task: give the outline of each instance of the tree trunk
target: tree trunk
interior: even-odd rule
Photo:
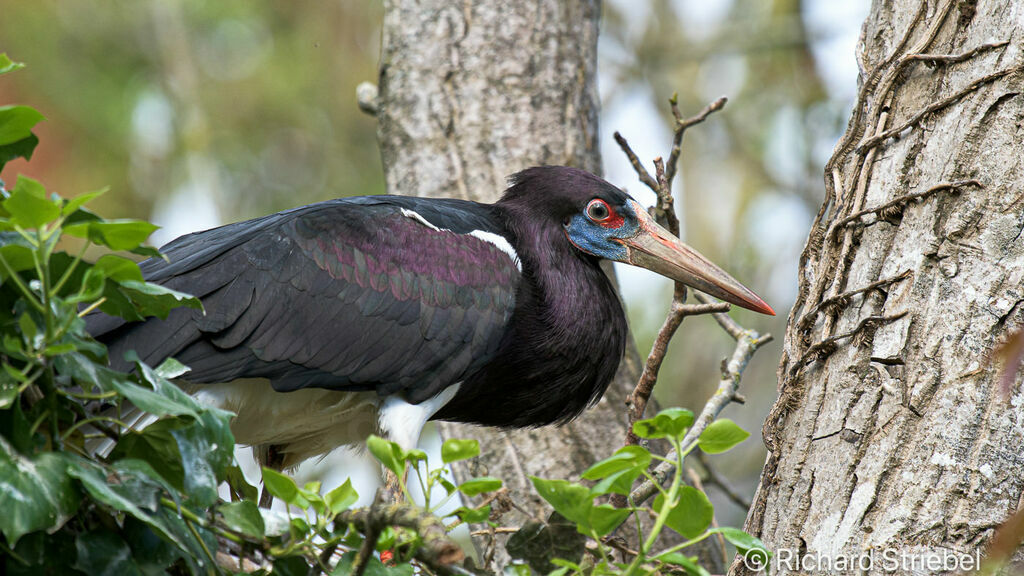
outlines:
[[[409,195],[458,197],[485,202],[495,201],[506,186],[506,177],[523,168],[542,164],[569,164],[600,174],[601,162],[598,141],[598,97],[596,83],[596,60],[600,0],[520,2],[468,2],[457,4],[440,0],[392,0],[386,1],[378,104],[379,136],[388,192]],[[627,424],[625,399],[639,375],[637,353],[631,346],[616,378],[601,402],[570,425],[509,432],[464,425],[442,424],[443,436],[479,439],[483,448],[481,457],[453,467],[458,480],[485,474],[502,478],[514,501],[535,517],[545,518],[547,511],[527,477],[576,478],[587,467],[622,444]],[[519,525],[525,519],[514,510],[501,519],[506,525]]]
[[[951,566],[921,563],[961,552],[973,555],[991,536],[994,528],[1020,506],[1024,483],[1024,394],[1018,381],[1008,397],[999,390],[1000,367],[992,351],[1005,336],[1024,322],[1024,250],[1021,185],[1024,180],[1024,145],[1020,5],[1002,2],[894,0],[874,3],[858,46],[862,88],[847,131],[825,169],[826,197],[802,254],[798,298],[789,319],[779,373],[779,399],[765,424],[764,438],[770,452],[746,527],[776,551],[781,575],[794,570],[804,557],[803,572],[825,572],[816,561],[871,558],[870,568],[856,573],[890,573],[946,573]],[[737,560],[732,573],[749,572]],[[960,58],[927,58],[939,54],[964,55]],[[970,568],[962,557],[953,568]]]

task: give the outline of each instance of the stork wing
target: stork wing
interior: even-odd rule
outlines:
[[[91,332],[108,345],[115,364],[130,348],[151,365],[173,355],[193,370],[184,377],[192,383],[213,383],[253,377],[268,377],[278,392],[313,387],[343,390],[375,390],[382,395],[404,390],[409,401],[420,402],[472,373],[496,353],[503,329],[511,316],[520,275],[514,253],[498,239],[502,227],[486,205],[454,200],[424,200],[399,197],[371,197],[331,201],[186,236],[164,247],[170,263],[153,259],[141,265],[148,280],[201,297],[206,313],[178,308],[164,321],[155,318],[132,324],[95,314],[88,319]]]

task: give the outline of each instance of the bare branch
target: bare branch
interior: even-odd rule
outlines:
[[[633,151],[624,137],[617,131],[614,134],[614,138],[627,157],[630,161],[638,175],[640,181],[656,192],[658,188],[658,183],[654,180]]]
[[[717,417],[726,406],[735,399],[742,374],[750,360],[759,348],[772,340],[772,336],[768,334],[761,335],[752,330],[744,330],[737,340],[737,344],[726,366],[726,370],[716,391],[708,401],[681,443],[683,451],[690,450],[704,431]],[[657,486],[648,480],[630,492],[629,500],[637,505],[646,501],[658,492]],[[659,483],[663,483],[672,477],[676,467],[670,462],[676,458],[674,452],[666,456],[667,462],[663,462],[651,473]]]

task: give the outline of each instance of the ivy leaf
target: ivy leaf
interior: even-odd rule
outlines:
[[[39,122],[43,120],[44,116],[32,107],[20,105],[0,106],[0,145],[7,145],[24,139],[32,135],[31,129]]]
[[[217,510],[221,515],[226,525],[233,530],[254,538],[263,538],[265,529],[264,521],[256,504],[248,499],[243,501],[227,503],[220,505]]]
[[[479,441],[471,439],[449,439],[444,442],[441,449],[442,461],[446,464],[475,457],[479,455],[480,451]]]
[[[9,162],[18,158],[31,159],[33,153],[39,142],[38,138],[34,134],[30,134],[29,136],[10,144],[0,145],[0,171]]]
[[[142,576],[142,572],[133,560],[131,550],[126,542],[116,533],[101,529],[79,534],[76,539],[77,556],[73,567],[86,574],[98,576]]]
[[[122,219],[124,220],[105,220],[85,222],[67,225],[63,230],[67,235],[89,239],[93,243],[109,247],[114,250],[130,250],[142,244],[158,227],[148,222],[141,220]]]
[[[13,547],[22,535],[38,530],[56,530],[74,514],[79,506],[80,496],[67,473],[70,458],[63,453],[51,452],[43,453],[34,458],[27,458],[18,453],[4,437],[0,436],[0,512],[0,531],[6,536],[8,544]]]
[[[9,213],[11,222],[24,228],[38,228],[60,216],[60,206],[48,198],[44,187],[39,182],[21,174],[14,188],[2,204],[4,209]]]
[[[664,563],[679,566],[690,576],[711,576],[709,572],[698,564],[696,557],[688,557],[678,553],[673,552],[659,555],[655,558]]]
[[[184,487],[187,494],[201,507],[210,506],[218,500],[217,486],[225,478],[227,469],[233,461],[234,438],[229,427],[229,413],[222,411],[207,410],[199,413],[199,417],[191,425],[170,431],[178,446],[184,471]]]
[[[699,446],[705,453],[712,454],[716,454],[726,452],[736,445],[748,438],[750,434],[728,419],[723,418],[712,422],[699,437],[698,442]]]
[[[556,567],[553,561],[559,559],[579,562],[584,553],[587,537],[579,533],[574,523],[555,512],[551,514],[546,523],[531,520],[509,538],[506,548],[511,557],[528,562],[529,567],[524,566],[528,574],[530,568],[540,574],[548,574]]]

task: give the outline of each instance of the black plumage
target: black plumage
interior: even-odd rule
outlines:
[[[237,381],[229,407],[242,413],[251,394],[278,394],[315,389],[358,394],[379,409],[379,428],[385,432],[408,425],[405,440],[414,442],[422,423],[404,413],[395,417],[413,422],[385,422],[389,399],[424,408],[422,417],[506,427],[524,427],[569,421],[601,396],[613,377],[624,351],[627,324],[616,293],[598,264],[603,257],[644,264],[667,244],[641,207],[620,190],[587,172],[563,167],[541,167],[518,173],[500,201],[492,205],[458,200],[383,196],[333,200],[181,237],[162,248],[168,260],[150,259],[141,266],[146,279],[200,297],[206,313],[178,308],[166,319],[129,323],[97,313],[87,317],[90,332],[109,346],[112,363],[124,369],[123,354],[133,348],[150,365],[173,356],[192,369],[184,378],[190,390],[202,391],[205,385]],[[714,267],[709,285],[726,284],[724,296],[747,306],[770,310],[754,295],[698,255],[698,264]],[[249,434],[255,443],[287,445],[302,438],[301,425],[287,421],[289,432],[276,437],[272,429]],[[296,452],[322,451],[324,447],[362,441],[350,433]],[[323,436],[330,435],[326,423],[309,422]],[[317,403],[342,402],[333,396],[317,395]],[[303,417],[301,406],[281,418]],[[240,442],[247,443],[247,433],[235,430]],[[647,248],[637,238],[655,238]]]

